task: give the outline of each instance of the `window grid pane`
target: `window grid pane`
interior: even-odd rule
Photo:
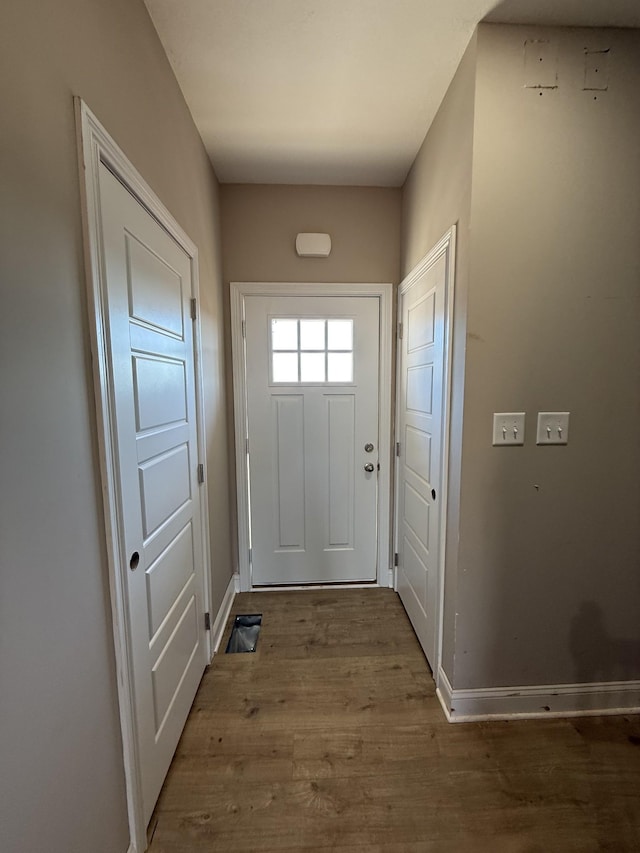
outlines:
[[[340,353],[330,352],[328,355],[328,382],[353,382],[353,353]]]
[[[327,338],[328,340],[327,349],[333,351],[352,351],[353,347],[353,320],[349,319],[336,319],[334,320],[328,320],[328,333]]]
[[[295,351],[299,348],[298,325],[298,321],[294,319],[272,319],[271,323],[272,337],[272,351]]]
[[[311,320],[300,320],[300,351],[325,351],[326,347],[326,321],[313,319]]]
[[[311,353],[301,353],[301,382],[317,382],[324,383],[326,379],[325,352],[313,352]]]
[[[299,383],[299,365],[298,367],[299,357],[297,352],[274,352],[272,356],[272,372],[273,382],[291,383]]]

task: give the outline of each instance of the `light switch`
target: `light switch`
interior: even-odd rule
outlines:
[[[525,427],[525,412],[519,413],[494,413],[493,418],[493,446],[524,445]]]
[[[536,444],[540,445],[557,444],[567,444],[568,440],[569,418],[570,412],[538,412]]]

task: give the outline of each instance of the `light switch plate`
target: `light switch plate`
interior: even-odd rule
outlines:
[[[493,418],[493,446],[504,446],[523,445],[525,434],[525,412],[517,413],[494,413]]]
[[[536,445],[542,445],[557,444],[564,445],[568,443],[569,420],[570,412],[538,412]]]

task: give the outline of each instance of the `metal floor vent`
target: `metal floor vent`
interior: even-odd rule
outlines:
[[[226,653],[234,653],[255,652],[260,630],[262,618],[262,614],[255,614],[253,615],[239,615],[235,617],[234,624],[226,649]]]

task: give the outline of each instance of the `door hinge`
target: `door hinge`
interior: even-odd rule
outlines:
[[[398,325],[397,336],[398,334],[398,339],[402,339],[403,337],[403,326],[402,322],[399,322]]]
[[[400,457],[400,441],[396,442],[396,457]]]
[[[393,563],[394,567],[398,567],[399,563],[399,555],[396,551],[396,553],[394,553],[394,558]]]
[[[197,302],[196,298],[192,298],[190,301],[191,315],[191,319],[195,321],[197,318]]]
[[[203,484],[204,482],[204,464],[200,463],[197,468],[197,479],[199,484]]]
[[[246,338],[246,321],[244,320],[242,320],[242,337],[245,338]]]
[[[211,631],[211,621],[210,614],[209,612],[205,612],[204,617],[205,630]]]

